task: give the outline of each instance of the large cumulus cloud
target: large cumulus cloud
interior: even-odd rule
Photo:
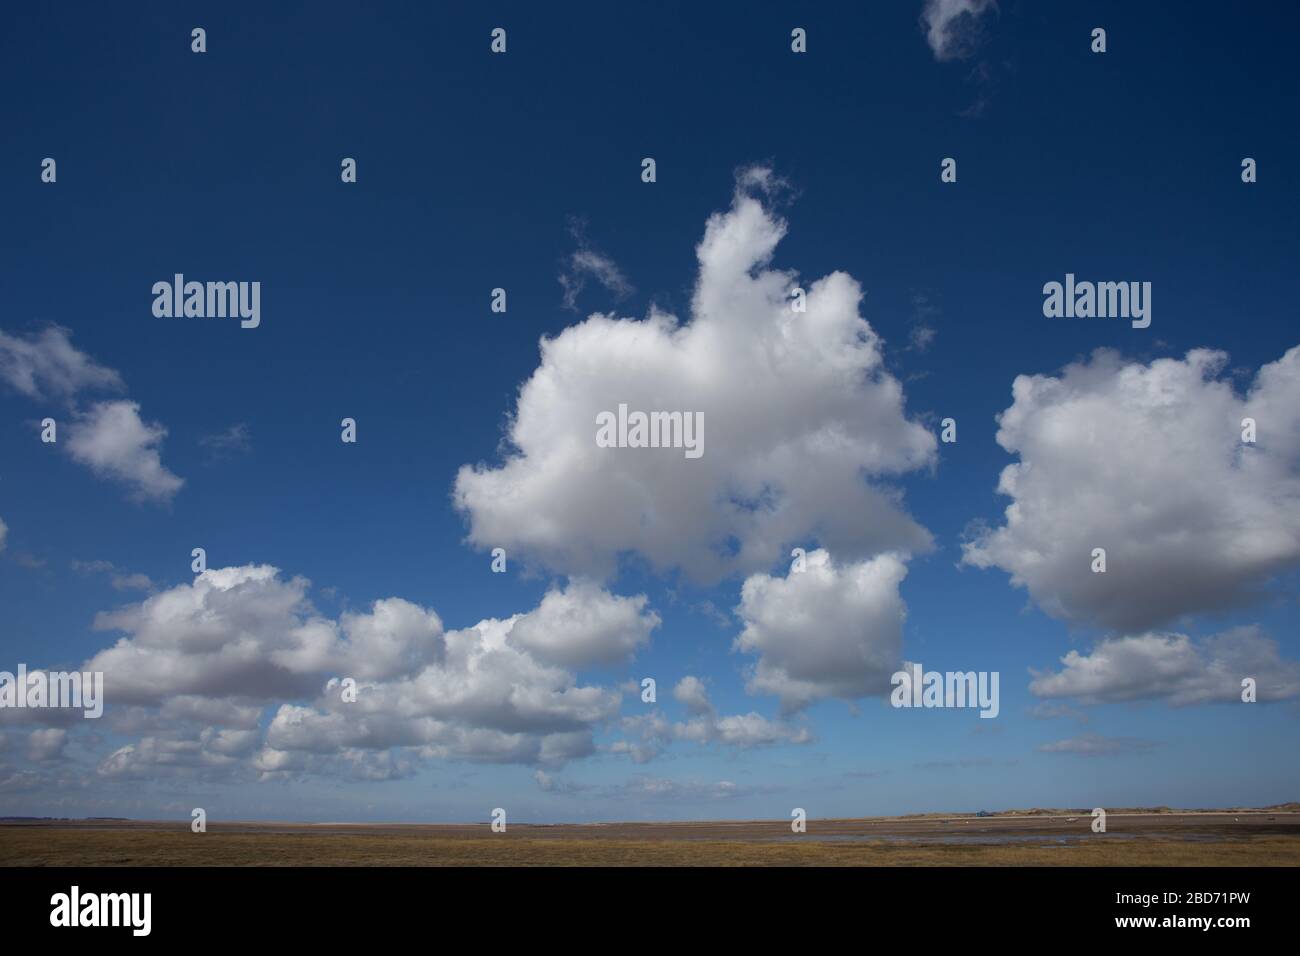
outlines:
[[[551,589],[536,609],[504,619],[488,618],[470,627],[447,631],[435,611],[396,597],[376,601],[366,610],[328,618],[309,601],[309,582],[264,564],[208,570],[188,582],[96,618],[98,628],[124,634],[83,666],[105,674],[105,691],[116,730],[144,735],[103,758],[100,774],[127,778],[165,770],[273,777],[320,771],[374,780],[408,774],[419,760],[444,758],[554,765],[595,752],[593,735],[616,718],[622,695],[618,690],[580,683],[575,669],[592,664],[626,661],[660,623],[643,596],[620,597],[584,580]],[[355,700],[344,699],[342,678],[355,681]]]
[[[464,466],[455,480],[454,501],[468,518],[470,542],[481,548],[501,547],[558,572],[599,577],[615,572],[620,556],[633,552],[661,571],[679,568],[702,582],[766,569],[793,544],[816,541],[837,555],[855,559],[886,550],[913,551],[927,547],[930,535],[904,512],[897,493],[877,480],[928,466],[935,460],[935,437],[905,414],[902,387],[883,367],[880,340],[858,310],[863,290],[851,276],[837,271],[807,285],[807,312],[793,311],[791,294],[800,282],[794,273],[772,268],[772,257],[787,228],[760,196],[773,181],[769,170],[743,173],[730,209],[711,216],[697,250],[699,269],[688,322],[654,309],[643,321],[598,314],[541,343],[541,363],[521,389],[508,431],[510,447],[501,465]],[[680,449],[601,448],[595,444],[596,416],[624,403],[632,410],[703,412],[704,456],[687,460]]]
[[[966,545],[963,559],[974,566],[1007,570],[1046,612],[1061,619],[1135,634],[1189,613],[1220,609],[1250,601],[1272,575],[1300,564],[1300,350],[1298,346],[1259,370],[1246,394],[1238,394],[1221,373],[1227,358],[1222,352],[1195,349],[1182,360],[1162,359],[1146,364],[1126,361],[1104,349],[1056,375],[1021,375],[1013,382],[1014,403],[999,418],[998,444],[1021,459],[1003,470],[997,490],[1011,499],[1003,526],[988,530]],[[1106,549],[1107,572],[1091,572],[1093,548]],[[1242,442],[1242,421],[1256,420],[1257,442]]]

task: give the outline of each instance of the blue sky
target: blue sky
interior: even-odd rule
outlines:
[[[141,4],[127,15],[88,4],[17,10],[0,38],[4,109],[0,435],[2,668],[79,667],[139,630],[168,594],[193,595],[190,549],[205,547],[211,569],[273,565],[279,589],[305,577],[297,619],[338,622],[393,597],[437,614],[442,630],[406,650],[438,657],[445,633],[535,610],[546,594],[595,578],[605,610],[659,622],[617,661],[565,652],[542,663],[607,696],[560,759],[535,750],[534,731],[470,703],[416,751],[380,704],[409,673],[384,672],[364,715],[321,703],[330,666],[294,672],[313,688],[295,698],[186,679],[183,626],[158,626],[158,691],[114,705],[114,680],[145,686],[155,679],[106,668],[109,713],[100,722],[4,717],[0,814],[184,816],[196,805],[218,818],[471,820],[500,805],[519,821],[848,815],[988,807],[1265,804],[1296,799],[1300,420],[1296,419],[1295,242],[1293,12],[1271,7],[985,4],[916,2],[805,10],[787,4],[499,6],[483,11],[403,6]],[[900,656],[931,669],[1000,672],[1001,712],[890,709],[882,694],[844,692],[828,674],[807,703],[752,687],[752,667],[778,658],[780,622],[758,620],[769,653],[734,649],[746,579],[787,580],[791,547],[829,548],[831,605],[857,563],[902,550]],[[762,333],[721,280],[723,347],[694,379],[631,332],[654,308],[690,325],[706,220],[750,210],[788,227],[765,270],[795,270],[803,286],[840,271],[862,286],[857,312],[877,337],[870,382],[819,393],[844,344],[831,337],[795,378],[725,377]],[[633,370],[672,407],[706,406],[709,469],[583,470],[594,449],[519,468],[521,488],[551,488],[523,522],[486,490],[472,507],[453,496],[463,466],[501,469],[512,457],[508,427],[546,336],[575,344],[549,366],[559,394],[536,397],[537,436],[587,434],[590,418],[561,411],[618,404],[617,369]],[[669,485],[704,493],[780,446],[758,416],[737,446],[725,430],[733,396],[752,386],[756,416],[786,392],[794,433],[849,398],[864,404],[847,426],[864,455],[896,463],[857,477],[902,497],[875,512],[828,522],[788,472],[754,467],[772,502],[794,501],[771,537],[740,521],[716,557],[691,543],[698,520]],[[138,420],[167,432],[139,453],[185,482],[173,492],[70,450],[99,401],[138,402]],[[1044,318],[1041,286],[1065,276],[1152,283],[1153,324]],[[154,317],[150,286],[179,272],[192,279],[260,281],[262,323]],[[1132,550],[1112,534],[1106,585],[1031,568],[1034,547],[1070,548],[1104,528],[1133,530]],[[662,493],[639,526],[681,524],[653,560],[645,537],[602,514],[611,475],[628,481],[627,511]],[[1042,480],[1023,492],[1035,526],[991,540],[1006,520],[998,473],[1031,456]],[[75,370],[23,389],[21,372],[62,343],[121,382],[99,390]],[[799,627],[865,649],[889,638],[813,599]],[[996,441],[1018,375],[1066,382],[1025,402],[1017,452]],[[258,708],[256,724],[177,717],[176,696]],[[297,748],[270,726],[283,706],[334,714],[344,730],[312,724]],[[1213,442],[1239,429],[1240,409],[1259,410],[1261,436],[1248,467]],[[628,753],[652,715],[684,728],[642,763]],[[476,523],[508,529],[509,572],[497,575]],[[688,674],[703,679],[712,709],[693,712],[671,691]],[[933,537],[928,551],[879,530],[901,513]],[[1234,702],[1237,671],[1263,661],[1258,705]],[[506,760],[457,735],[523,733]],[[731,742],[709,720],[753,713],[761,720]],[[207,606],[195,614],[237,644],[242,626]],[[659,682],[656,706],[617,688],[648,676]],[[949,415],[959,422],[956,444],[921,440]],[[1055,697],[1031,692],[1032,671],[1062,674]],[[137,630],[94,626],[98,614],[124,608]],[[596,548],[618,558],[610,575],[574,554]],[[275,616],[249,625],[271,646],[284,635]],[[38,421],[60,420],[60,443],[40,443]],[[1228,353],[1203,368],[1184,357],[1195,348]],[[988,567],[974,566],[962,544],[983,540]],[[609,336],[583,324],[592,312],[611,313]],[[901,389],[902,407],[887,407],[879,376]],[[357,444],[338,440],[343,416],[357,419]],[[942,158],[958,159],[957,183],[939,182]],[[358,182],[340,182],[341,158],[357,158]],[[1107,28],[1107,53],[1088,50],[1094,26]],[[1258,183],[1241,182],[1242,157],[1258,160]],[[568,309],[560,276],[585,280]],[[190,52],[192,27],[207,29],[207,53]],[[808,53],[790,51],[792,28],[807,29]],[[57,183],[40,182],[42,158],[57,159]],[[507,53],[488,50],[496,26],[508,30]],[[493,288],[508,290],[506,314],[489,310]],[[1060,659],[1074,650],[1088,658],[1067,675]],[[657,181],[641,182],[642,158],[655,158]],[[766,190],[739,171],[769,169]]]

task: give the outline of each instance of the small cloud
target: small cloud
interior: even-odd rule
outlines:
[[[692,606],[692,610],[701,614],[721,628],[728,629],[734,626],[734,620],[728,613],[721,609],[713,602],[709,600],[705,600]]]
[[[593,785],[560,780],[540,769],[534,773],[534,778],[541,790],[548,793],[565,794],[577,793],[594,789]]]
[[[845,772],[842,776],[847,779],[876,779],[891,774],[890,770],[885,769],[883,770],[862,770]]]
[[[612,785],[607,792],[610,797],[625,797],[637,799],[661,799],[675,801],[694,799],[715,800],[735,798],[748,792],[730,781],[683,781],[638,774],[620,785]]]
[[[1035,719],[1042,719],[1071,718],[1085,723],[1089,720],[1087,713],[1065,704],[1057,704],[1046,702],[1041,702],[1027,709],[1028,715]]]
[[[978,757],[955,760],[933,761],[918,763],[914,765],[915,769],[922,770],[940,770],[971,769],[1004,766],[1008,767],[1018,765],[1018,760],[997,760],[991,757]]]
[[[959,115],[967,119],[977,119],[985,114],[990,104],[997,82],[995,74],[988,62],[979,62],[967,76],[967,83],[972,85],[977,89],[975,98]]]
[[[775,172],[770,163],[760,163],[739,168],[735,173],[736,186],[738,193],[747,193],[760,192],[770,200],[775,201],[790,197],[794,192],[792,184],[786,179]]]
[[[687,708],[688,713],[695,715],[710,713],[713,709],[708,697],[704,682],[698,677],[691,675],[687,675],[678,682],[673,691],[674,697]]]
[[[110,562],[99,560],[86,562],[73,560],[71,567],[75,570],[84,573],[94,573],[109,572],[113,570],[115,566]]]
[[[96,402],[87,413],[77,415],[71,424],[67,448],[73,459],[88,467],[98,475],[124,483],[131,487],[136,497],[143,500],[169,501],[185,482],[161,463],[160,447],[168,431],[160,423],[146,423],[141,417],[139,404],[128,400]]]
[[[160,445],[167,432],[161,424],[142,421],[139,403],[122,399],[95,402],[88,410],[78,404],[78,396],[85,391],[121,391],[126,386],[118,372],[99,364],[71,344],[69,330],[53,324],[34,336],[16,336],[0,331],[0,380],[30,399],[45,402],[55,398],[64,401],[72,413],[65,448],[72,458],[99,476],[123,482],[132,487],[136,498],[170,501],[184,481],[161,465]]]
[[[71,563],[72,568],[80,573],[91,574],[105,574],[109,576],[111,585],[115,590],[124,591],[131,590],[152,591],[155,587],[153,582],[147,575],[122,571],[111,562],[100,560],[87,562],[75,561]]]
[[[150,578],[142,573],[116,575],[111,579],[112,588],[119,590],[152,590],[154,586]]]
[[[203,436],[199,441],[199,445],[209,453],[209,462],[239,454],[251,453],[251,438],[248,425],[244,423],[236,423],[219,432]]]
[[[982,37],[981,17],[989,10],[997,10],[996,0],[926,0],[921,17],[921,22],[928,43],[937,61],[941,62],[968,58],[973,54]]]
[[[60,728],[44,728],[33,731],[28,738],[27,747],[27,759],[32,762],[41,763],[59,760],[63,755],[63,750],[67,742],[67,731]]]
[[[912,296],[913,311],[909,333],[909,343],[903,351],[925,352],[930,346],[938,334],[934,326],[934,321],[941,315],[941,311],[928,294],[918,293]]]
[[[624,299],[636,291],[613,260],[590,246],[585,235],[586,226],[583,220],[575,218],[570,221],[569,231],[579,247],[564,260],[564,269],[557,279],[564,290],[563,301],[565,308],[576,310],[578,297],[586,287],[588,279],[594,279],[618,300]]]
[[[124,386],[120,375],[115,371],[99,364],[71,344],[69,330],[53,324],[36,335],[12,336],[0,330],[0,380],[27,397],[35,400],[58,399],[71,400],[82,390],[121,390]]]
[[[608,749],[609,753],[629,755],[635,763],[643,764],[655,759],[671,744],[673,737],[673,728],[658,709],[649,713],[622,718],[620,724],[627,737],[611,744]]]
[[[1039,752],[1074,754],[1084,756],[1110,756],[1148,751],[1158,745],[1154,742],[1132,737],[1113,738],[1091,733],[1042,745],[1037,748]]]

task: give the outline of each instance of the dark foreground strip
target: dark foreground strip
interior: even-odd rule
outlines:
[[[565,936],[574,944],[649,946],[699,944],[701,936],[731,943],[747,940],[772,942],[781,931],[853,932],[860,942],[904,933],[928,940],[963,940],[973,945],[1050,930],[1057,940],[1125,935],[1225,943],[1259,933],[1294,932],[1300,923],[1294,870],[1278,868],[1098,869],[1051,868],[663,869],[433,869],[143,868],[43,869],[3,868],[0,872],[0,915],[7,944],[33,936],[77,936],[78,946],[98,938],[131,945],[285,942],[367,946],[433,932],[445,943],[447,930],[458,928],[483,943],[517,939],[537,947]],[[70,924],[75,899],[78,922],[118,920],[119,926],[52,926],[51,918]],[[135,936],[143,917],[143,895],[148,893],[148,936]]]

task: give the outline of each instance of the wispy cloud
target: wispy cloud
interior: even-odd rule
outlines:
[[[563,303],[566,308],[576,310],[578,297],[586,287],[589,280],[594,280],[618,300],[624,299],[636,291],[618,266],[610,257],[592,247],[588,242],[585,234],[586,226],[585,221],[575,218],[570,221],[569,231],[579,247],[564,260],[564,269],[557,278],[563,290]]]
[[[1027,709],[1027,713],[1031,718],[1044,720],[1062,718],[1073,718],[1085,724],[1088,720],[1088,715],[1084,712],[1064,704],[1058,704],[1042,702]]]
[[[85,390],[117,391],[124,387],[121,376],[116,371],[99,364],[71,344],[69,330],[52,324],[41,332],[26,336],[16,336],[0,331],[0,379],[26,397],[39,400],[52,398],[70,400],[79,392]]]
[[[74,560],[71,565],[74,570],[87,574],[105,574],[109,576],[112,587],[116,590],[122,591],[135,590],[150,591],[154,589],[154,583],[148,576],[142,573],[135,573],[119,568],[111,562],[103,560],[98,560],[86,562]]]
[[[926,352],[938,334],[933,322],[941,316],[941,310],[933,301],[930,295],[923,293],[917,293],[912,296],[913,311],[908,344],[903,351]]]
[[[207,451],[211,462],[235,455],[250,453],[252,449],[250,429],[246,423],[236,423],[221,431],[203,436],[199,441],[199,445]]]
[[[118,372],[100,364],[71,344],[69,330],[53,324],[37,334],[16,337],[0,331],[0,380],[21,394],[37,401],[61,400],[66,403],[71,419],[66,423],[67,438],[58,440],[73,459],[98,475],[127,484],[139,500],[170,501],[184,481],[161,464],[160,447],[168,431],[161,424],[142,420],[138,403],[124,399],[98,401],[87,409],[77,402],[82,392],[121,392],[125,384]]]
[[[926,0],[921,19],[927,41],[937,61],[964,59],[972,55],[980,40],[982,29],[980,18],[989,10],[997,10],[996,0]]]
[[[1110,756],[1147,751],[1157,746],[1156,742],[1130,737],[1107,737],[1097,734],[1085,734],[1080,736],[1041,745],[1037,748],[1040,752],[1071,754],[1086,756]]]

